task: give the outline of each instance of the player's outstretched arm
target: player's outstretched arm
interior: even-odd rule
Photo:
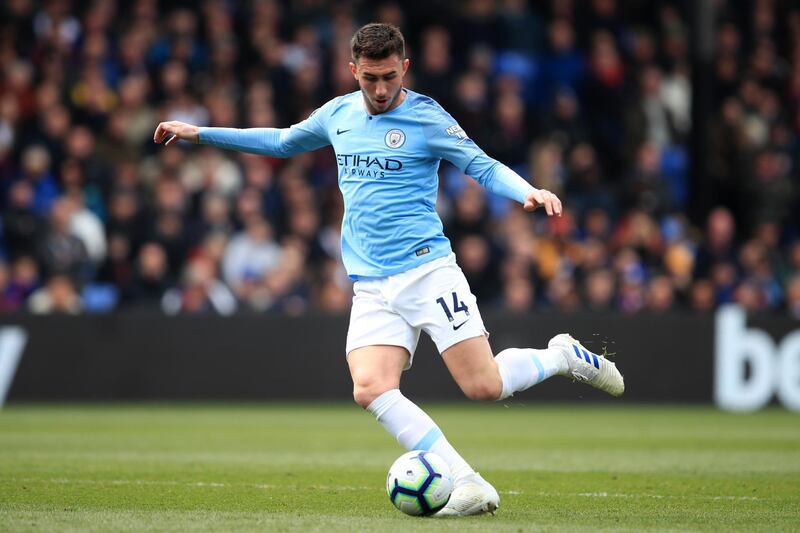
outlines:
[[[319,117],[312,117],[289,128],[246,128],[200,127],[176,121],[161,122],[154,133],[154,142],[161,143],[166,139],[165,145],[170,145],[178,140],[184,140],[197,144],[207,145],[230,150],[274,157],[288,157],[302,152],[314,150],[330,143],[326,130]]]
[[[537,189],[509,167],[490,157],[472,141],[450,115],[434,102],[430,101],[428,106],[418,106],[421,110],[417,111],[417,118],[422,126],[432,154],[449,161],[488,190],[495,193],[521,203],[526,211],[532,211],[543,206],[548,216],[562,216],[562,205],[560,200],[555,194],[543,189]],[[452,124],[446,128],[442,128],[442,124]]]
[[[197,144],[199,141],[199,127],[189,124],[177,121],[160,122],[155,131],[153,139],[155,143],[162,143],[166,139],[165,145],[168,146],[179,140],[185,140]]]
[[[543,206],[548,216],[562,216],[562,205],[560,199],[553,193],[544,189],[537,189],[507,166],[489,157],[481,151],[467,166],[465,173],[471,176],[488,190],[521,203],[526,211],[533,211]]]

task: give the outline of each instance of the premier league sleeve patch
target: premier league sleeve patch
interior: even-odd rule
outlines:
[[[398,149],[405,143],[406,137],[403,131],[399,129],[391,129],[386,133],[385,138],[385,142],[386,146],[392,149]]]
[[[446,129],[445,131],[447,135],[456,137],[458,140],[457,144],[462,144],[469,139],[467,135],[461,126],[457,124],[454,124]]]

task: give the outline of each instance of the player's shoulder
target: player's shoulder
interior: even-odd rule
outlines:
[[[409,101],[409,108],[414,114],[419,122],[426,124],[434,123],[435,124],[441,123],[441,121],[448,121],[452,120],[450,114],[433,98],[429,96],[409,90],[407,90],[407,98]]]
[[[360,94],[359,90],[354,92],[338,96],[330,100],[315,110],[309,117],[319,113],[321,117],[329,118],[333,116],[357,102],[357,98]]]
[[[409,107],[419,112],[425,112],[438,113],[445,112],[443,108],[436,100],[429,96],[407,89],[406,90]]]

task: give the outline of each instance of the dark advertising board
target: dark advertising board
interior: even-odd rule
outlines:
[[[0,392],[12,401],[45,400],[295,400],[350,399],[351,386],[344,351],[348,320],[346,316],[307,316],[296,318],[268,315],[166,317],[158,314],[94,316],[5,317],[0,322]],[[634,317],[591,314],[542,314],[526,315],[488,314],[485,318],[495,352],[510,347],[545,347],[550,336],[568,331],[597,353],[609,352],[626,378],[625,402],[712,402],[730,410],[754,410],[776,400],[790,408],[800,410],[800,323],[786,319],[749,320],[736,307],[726,307],[713,316],[679,315],[638,315]],[[423,335],[411,370],[404,375],[402,384],[405,394],[419,399],[450,400],[462,397],[431,342]],[[550,379],[510,401],[611,399],[590,388],[562,379]]]

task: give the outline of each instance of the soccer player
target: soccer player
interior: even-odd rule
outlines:
[[[281,158],[332,145],[336,154],[339,184],[345,205],[341,242],[343,262],[350,277],[355,281],[346,353],[357,403],[371,413],[407,450],[429,450],[445,458],[453,473],[456,487],[442,515],[470,515],[496,511],[500,496],[456,451],[433,420],[398,390],[402,371],[410,368],[421,330],[431,336],[453,378],[469,399],[499,401],[555,375],[568,376],[619,397],[624,389],[623,379],[613,362],[591,352],[566,333],[554,336],[546,349],[510,348],[493,355],[476,301],[452,251],[435,208],[440,160],[446,159],[489,190],[520,202],[528,212],[543,206],[548,216],[561,216],[563,206],[554,193],[534,187],[503,164],[487,156],[448,113],[432,99],[404,88],[402,80],[409,67],[401,31],[392,25],[373,23],[360,27],[351,40],[352,62],[348,65],[361,90],[328,101],[305,120],[286,129],[262,128],[247,129],[200,127],[174,121],[159,123],[153,141],[168,145],[179,140]]]

